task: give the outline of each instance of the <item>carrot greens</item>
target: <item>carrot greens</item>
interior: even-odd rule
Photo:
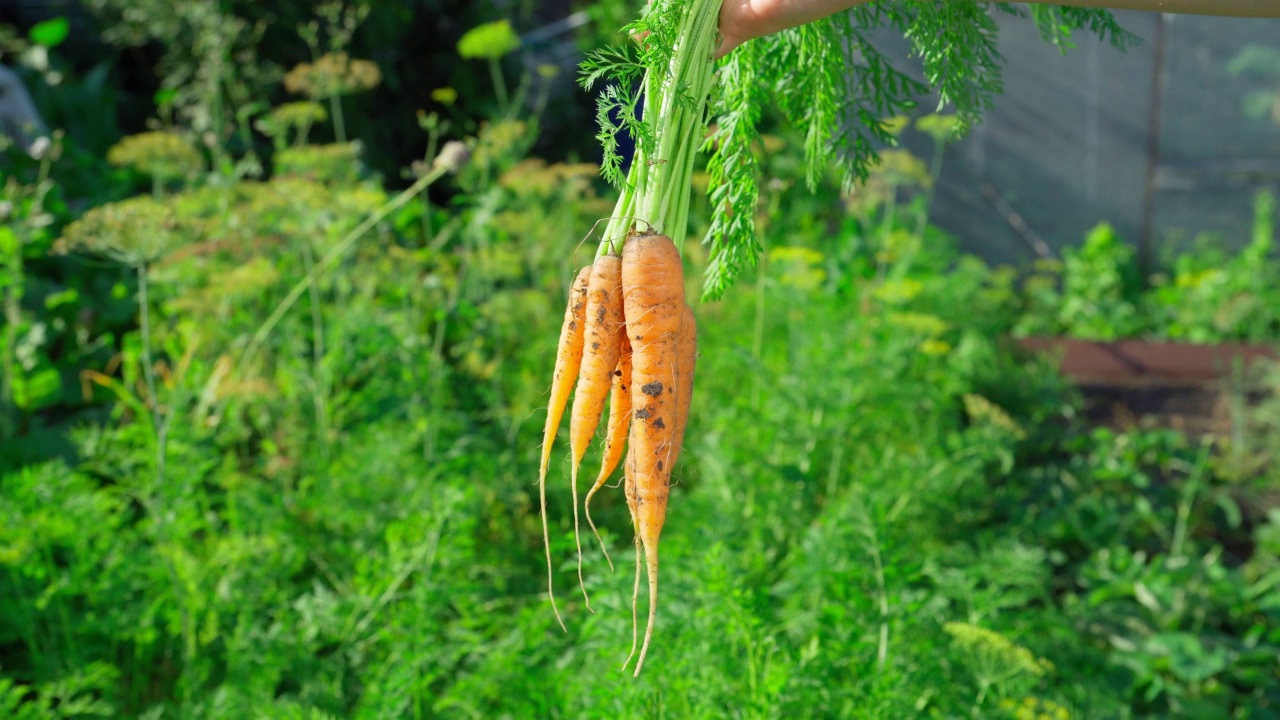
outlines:
[[[987,3],[976,0],[881,0],[743,44],[719,62],[713,62],[721,0],[654,0],[642,17],[622,28],[624,42],[591,53],[582,64],[581,83],[586,90],[604,82],[598,97],[599,140],[603,149],[602,175],[621,192],[601,242],[600,253],[609,252],[631,229],[648,227],[670,236],[681,248],[687,229],[692,175],[699,150],[706,151],[712,217],[704,242],[711,252],[702,295],[715,300],[754,264],[762,248],[753,223],[757,204],[759,126],[772,111],[804,133],[807,182],[812,189],[833,165],[839,168],[844,189],[851,192],[879,160],[878,150],[895,142],[881,121],[909,111],[932,91],[941,108],[950,107],[956,115],[959,134],[971,129],[1002,88],[996,12],[1032,18],[1043,38],[1064,50],[1070,48],[1072,30],[1085,28],[1122,49],[1136,40],[1120,28],[1108,10],[1036,5],[1029,10],[1010,3]],[[919,69],[900,69],[872,41],[873,32],[890,27],[909,41]],[[635,153],[626,175],[618,138],[624,132],[635,141]]]

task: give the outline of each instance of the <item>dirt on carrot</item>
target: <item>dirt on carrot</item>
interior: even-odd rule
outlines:
[[[632,370],[631,359],[632,349],[624,326],[619,329],[621,351],[617,367],[614,372],[610,397],[610,409],[600,471],[592,487],[588,492],[584,501],[584,509],[587,521],[612,571],[613,565],[607,549],[591,517],[590,506],[593,497],[607,481],[616,468],[623,455],[630,427],[631,405],[630,386]]]
[[[632,423],[629,436],[630,452],[633,457],[638,534],[644,550],[650,591],[649,616],[635,671],[637,677],[642,668],[651,639],[656,614],[658,591],[658,544],[666,516],[671,470],[676,451],[675,435],[679,406],[677,395],[679,370],[678,353],[685,302],[683,268],[680,253],[670,238],[663,235],[637,235],[628,241],[623,252],[622,277],[625,316],[632,349]]]
[[[586,607],[590,610],[589,598],[582,575],[582,561],[577,502],[577,480],[581,462],[599,425],[613,382],[618,364],[622,341],[619,332],[623,325],[622,288],[622,257],[605,253],[598,257],[593,266],[588,287],[585,315],[586,321],[583,355],[570,416],[571,486],[574,503],[574,534],[578,557],[578,573]]]

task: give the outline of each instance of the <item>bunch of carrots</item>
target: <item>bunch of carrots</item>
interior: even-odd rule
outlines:
[[[555,604],[546,511],[545,483],[552,445],[572,390],[573,402],[570,417],[571,487],[574,499],[574,527],[579,577],[582,582],[582,559],[577,506],[579,466],[609,404],[601,469],[583,504],[588,521],[608,559],[608,553],[589,514],[590,501],[623,460],[625,494],[635,534],[636,557],[633,596],[633,643],[624,668],[635,654],[638,636],[637,607],[641,578],[641,549],[644,555],[650,593],[649,616],[635,674],[639,674],[651,640],[658,588],[658,544],[666,516],[671,472],[681,453],[692,393],[697,350],[697,328],[692,311],[686,303],[681,255],[674,242],[665,235],[649,232],[627,236],[620,254],[607,251],[579,271],[570,291],[558,345],[541,458],[539,486],[548,569],[548,589],[557,619],[565,627]],[[583,585],[584,599],[589,609],[589,598]]]
[[[621,191],[592,263],[579,271],[571,290],[558,347],[545,429],[539,481],[551,605],[563,628],[553,594],[545,496],[546,474],[555,437],[571,392],[574,396],[570,422],[571,480],[580,583],[582,570],[577,503],[578,469],[609,402],[602,467],[583,504],[591,530],[590,501],[622,461],[625,492],[636,538],[636,574],[633,592],[633,642],[624,669],[636,652],[638,598],[643,550],[650,589],[648,621],[635,672],[638,677],[650,644],[656,614],[659,538],[664,525],[672,470],[681,453],[693,387],[698,330],[686,301],[680,251],[688,222],[694,164],[699,150],[707,151],[708,197],[713,209],[704,243],[710,250],[703,297],[716,298],[762,251],[753,222],[758,206],[757,126],[768,107],[804,131],[806,179],[812,189],[836,157],[842,161],[842,187],[852,188],[878,160],[877,146],[894,144],[892,136],[878,118],[904,112],[932,85],[944,104],[955,104],[961,133],[972,125],[1001,86],[995,24],[987,4],[977,0],[907,3],[866,3],[836,15],[746,43],[717,64],[714,59],[722,0],[648,0],[642,17],[621,29],[628,42],[590,53],[581,66],[584,90],[604,84],[597,97],[602,176]],[[1088,28],[1122,48],[1131,40],[1106,10],[1033,5],[1028,9],[1047,40],[1068,40],[1072,28]],[[868,39],[868,30],[882,25],[900,29],[922,61],[926,84],[895,68]],[[637,148],[625,173],[618,138],[624,132]],[[1024,13],[1008,3],[996,3],[999,12]]]
[[[625,101],[616,87],[605,94],[606,102],[617,102],[638,145],[625,180],[619,164],[605,162],[603,174],[622,189],[612,217],[608,219],[593,263],[579,271],[571,287],[557,350],[541,456],[539,488],[551,605],[563,629],[564,623],[555,604],[546,505],[546,477],[553,444],[571,393],[570,428],[571,482],[579,577],[582,584],[582,556],[578,516],[578,475],[582,461],[609,404],[600,472],[584,500],[584,511],[596,539],[600,537],[590,517],[590,501],[622,463],[625,493],[635,535],[636,564],[633,592],[633,644],[623,668],[636,656],[642,552],[649,585],[648,619],[634,674],[638,677],[651,642],[657,606],[659,539],[666,519],[671,473],[680,455],[692,397],[697,347],[695,316],[686,302],[681,251],[687,223],[695,155],[707,132],[707,104],[712,87],[714,49],[721,0],[657,0],[647,17],[642,58],[614,57],[594,70],[584,67],[585,85],[607,72],[622,80],[639,80],[650,118],[634,120],[638,94]],[[601,139],[609,145],[619,128],[602,126]]]

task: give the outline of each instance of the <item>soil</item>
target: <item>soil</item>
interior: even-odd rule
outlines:
[[[1219,383],[1211,382],[1179,384],[1153,379],[1105,383],[1082,381],[1078,385],[1084,399],[1084,414],[1090,424],[1120,430],[1139,428],[1166,428],[1176,430],[1195,440],[1207,437],[1229,437],[1232,429],[1232,404],[1243,398],[1246,402],[1255,401],[1256,397],[1235,397],[1233,392],[1223,390]]]

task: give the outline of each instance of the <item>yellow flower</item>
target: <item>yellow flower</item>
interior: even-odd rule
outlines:
[[[825,270],[818,266],[826,259],[822,253],[809,248],[794,246],[772,248],[769,252],[769,264],[779,271],[779,281],[782,285],[810,293],[820,287],[827,277]]]
[[[345,95],[370,90],[381,83],[381,74],[377,65],[372,61],[349,58],[345,53],[325,53],[313,63],[299,63],[284,76],[285,88],[292,93],[306,95],[314,100],[325,99],[339,95]]]
[[[283,140],[290,129],[299,134],[299,142],[305,142],[305,137],[312,125],[327,120],[328,114],[324,107],[315,101],[303,101],[286,103],[275,108],[255,123],[255,127],[269,137]]]
[[[936,339],[927,339],[921,343],[919,347],[921,352],[926,355],[933,356],[944,356],[951,352],[952,348],[951,344],[945,341]]]
[[[455,88],[447,87],[438,88],[432,91],[430,95],[433,100],[445,106],[450,106],[454,104],[458,97],[458,92]]]
[[[457,44],[457,52],[463,59],[481,59],[496,60],[518,48],[521,42],[508,20],[504,19],[476,26],[464,34]]]
[[[899,280],[887,280],[874,289],[873,295],[876,299],[889,304],[905,304],[918,296],[923,289],[923,284],[918,280],[910,278],[906,278]]]
[[[949,328],[949,323],[934,315],[914,312],[897,312],[888,314],[887,319],[892,326],[908,332],[929,337],[937,337],[945,333]]]
[[[1006,698],[1000,702],[1001,709],[1011,712],[1015,720],[1071,720],[1071,715],[1067,708],[1050,700],[1031,697],[1026,697],[1020,702],[1010,698]]]
[[[295,127],[322,122],[329,118],[325,107],[313,101],[301,101],[283,104],[277,107],[269,114],[279,124]]]
[[[130,167],[157,178],[170,179],[191,175],[203,168],[204,160],[200,152],[185,139],[175,133],[164,131],[151,131],[125,137],[109,149],[107,157],[109,164]]]
[[[292,147],[283,149],[275,154],[276,175],[305,177],[322,182],[343,183],[353,183],[359,176],[361,166],[359,160],[362,148],[358,140],[346,143]]]
[[[916,129],[929,135],[936,141],[944,142],[951,139],[955,133],[958,120],[955,115],[930,114],[917,119],[915,125]]]
[[[899,135],[904,128],[910,123],[910,118],[905,116],[894,116],[894,117],[883,119],[880,124],[884,130],[891,135],[895,136]]]
[[[595,164],[583,163],[570,164],[558,163],[547,165],[542,159],[532,158],[518,162],[499,177],[499,184],[517,195],[544,198],[560,193],[566,197],[576,199],[591,193],[593,181],[598,173],[598,168]]]
[[[526,125],[523,121],[513,120],[501,120],[491,123],[483,123],[476,138],[471,161],[479,167],[498,167],[518,155],[517,150],[527,139]]]
[[[974,394],[964,394],[963,399],[967,414],[976,422],[984,422],[1001,429],[1020,439],[1025,438],[1025,432],[1004,409],[982,396]]]
[[[867,214],[895,198],[899,189],[913,187],[926,189],[932,186],[933,179],[924,161],[907,151],[900,149],[888,149],[880,153],[879,162],[872,170],[866,181],[855,188],[846,198],[846,205],[849,211],[858,214]]]
[[[933,181],[928,168],[924,161],[908,151],[899,149],[884,150],[880,155],[880,162],[872,172],[875,177],[892,186],[898,186],[907,187],[915,185],[926,189],[931,186]]]
[[[1012,678],[1022,674],[1027,674],[1038,677],[1053,669],[1053,665],[1049,661],[1038,658],[1028,649],[1014,643],[1006,637],[994,631],[966,623],[950,622],[944,625],[944,631],[952,637],[959,648],[969,659],[975,672],[986,679],[994,681]]]
[[[199,234],[200,230],[194,220],[180,220],[171,205],[147,196],[139,196],[90,209],[80,218],[66,227],[61,238],[54,245],[54,254],[82,251],[105,254],[131,265],[142,265],[156,260]]]

